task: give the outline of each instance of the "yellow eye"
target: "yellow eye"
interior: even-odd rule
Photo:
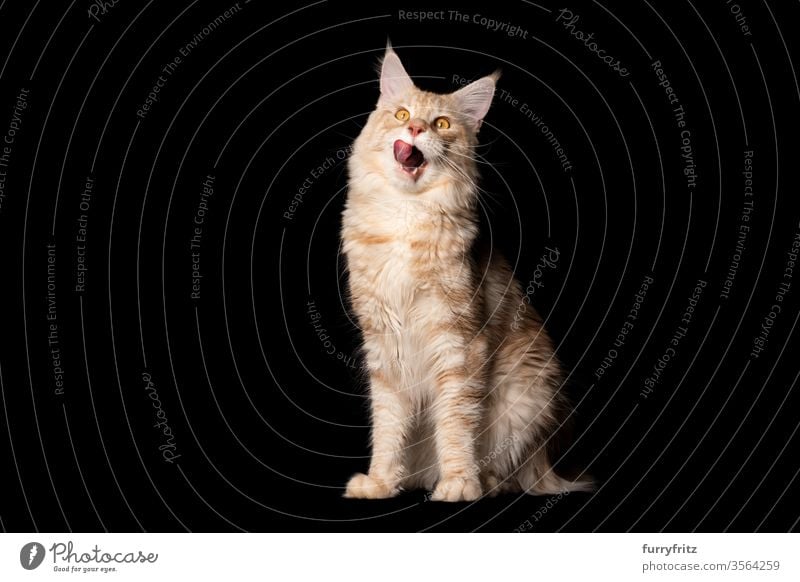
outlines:
[[[400,120],[401,121],[407,121],[410,117],[410,113],[405,109],[400,108],[395,114],[396,119]]]
[[[450,122],[448,118],[444,117],[439,117],[434,122],[437,129],[449,129],[450,127]]]

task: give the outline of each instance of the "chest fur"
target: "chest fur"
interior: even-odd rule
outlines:
[[[367,208],[348,209],[344,216],[343,233],[343,249],[347,257],[351,292],[354,305],[363,325],[375,326],[377,330],[398,332],[428,318],[426,311],[434,300],[448,289],[468,285],[469,266],[467,258],[474,235],[470,223],[463,225],[442,213],[402,205],[397,207],[377,209]]]

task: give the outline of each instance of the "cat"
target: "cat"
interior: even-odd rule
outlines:
[[[593,489],[590,478],[572,482],[554,473],[546,447],[564,415],[565,401],[560,392],[563,375],[541,318],[528,303],[507,262],[495,251],[474,252],[478,237],[477,134],[490,107],[499,73],[483,77],[447,95],[418,90],[389,44],[380,67],[380,98],[353,146],[348,163],[348,194],[342,217],[342,247],[349,273],[350,301],[363,335],[364,362],[368,376],[372,423],[372,456],[367,474],[356,473],[346,485],[345,498],[390,498],[404,490],[427,489],[435,501],[469,501],[503,492],[542,494]]]

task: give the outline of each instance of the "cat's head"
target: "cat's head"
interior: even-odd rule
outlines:
[[[355,155],[374,172],[380,172],[394,187],[414,193],[421,193],[444,181],[473,183],[476,175],[474,156],[478,130],[491,105],[498,73],[477,80],[449,94],[437,94],[418,89],[405,70],[398,56],[391,47],[387,47],[380,71],[380,97],[362,132]]]

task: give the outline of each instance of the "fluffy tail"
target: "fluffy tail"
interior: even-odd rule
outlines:
[[[522,490],[535,495],[550,495],[569,492],[591,492],[595,490],[595,483],[591,476],[584,473],[580,474],[574,479],[568,479],[557,474],[551,465],[546,451],[540,450],[531,457],[519,470],[517,477]]]
[[[578,479],[574,480],[566,479],[558,475],[550,468],[550,472],[527,487],[523,487],[527,492],[537,495],[552,495],[561,493],[576,492],[593,492],[596,488],[595,481],[589,476],[585,475]]]

